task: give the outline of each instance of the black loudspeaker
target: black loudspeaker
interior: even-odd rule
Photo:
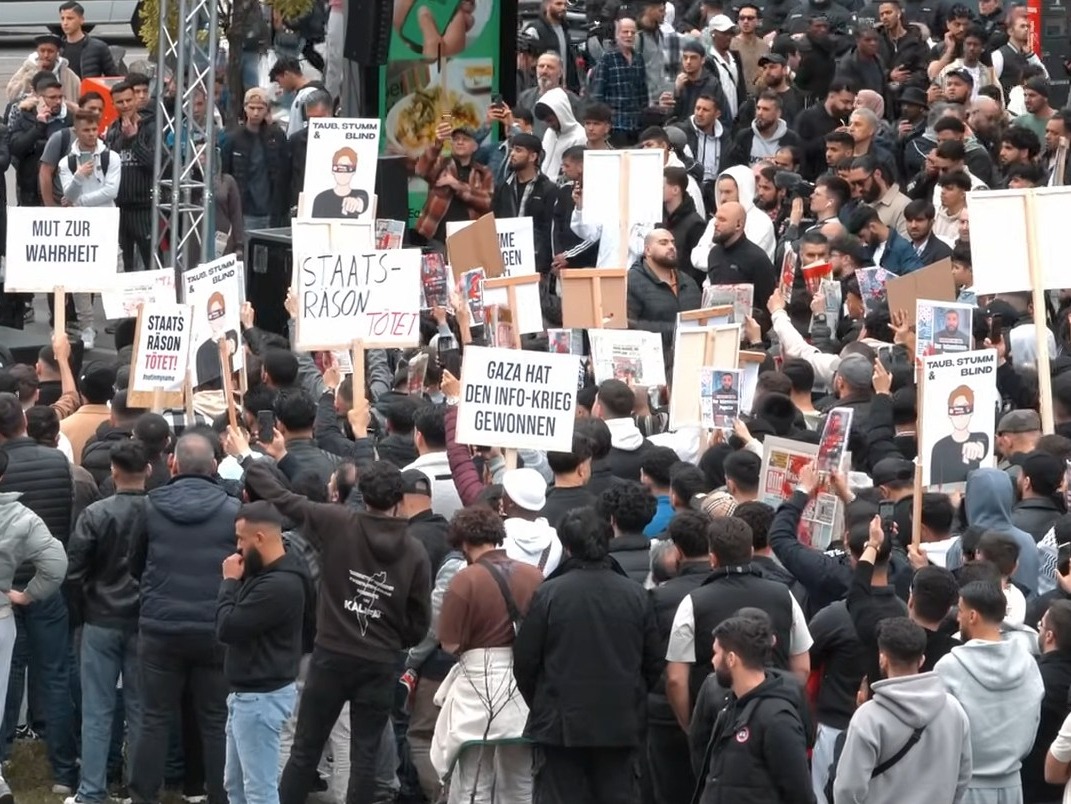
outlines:
[[[394,0],[348,0],[346,27],[343,53],[346,58],[363,66],[381,66],[387,64],[394,4]]]
[[[381,156],[378,162],[375,189],[377,197],[376,218],[406,221],[419,215],[420,210],[416,210],[415,214],[411,217],[408,204],[409,196],[409,178],[406,168],[406,158],[402,156]]]

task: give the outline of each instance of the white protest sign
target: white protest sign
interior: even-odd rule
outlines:
[[[241,340],[240,315],[243,277],[239,269],[235,255],[227,255],[209,263],[202,264],[182,275],[183,301],[193,307],[193,356],[190,362],[193,373],[193,386],[197,386],[221,377],[221,363],[218,342],[222,339],[227,340],[232,372],[244,366],[244,353]]]
[[[532,274],[537,272],[534,238],[533,222],[531,217],[501,218],[495,217],[495,226],[505,270],[508,275]],[[446,222],[446,235],[449,237],[471,225],[474,221]]]
[[[117,275],[119,254],[119,209],[114,207],[33,207],[9,206],[7,210],[6,274],[4,288],[6,292],[51,292],[59,286],[67,292],[100,292],[112,289]]]
[[[149,271],[141,271],[117,274],[115,284],[112,290],[101,294],[102,304],[106,319],[117,319],[137,316],[139,306],[143,304],[170,303],[175,301],[175,272],[169,268]]]
[[[594,377],[596,384],[608,379],[617,379],[632,385],[650,387],[667,385],[661,334],[639,330],[590,329],[588,333]]]
[[[511,307],[513,323],[519,334],[541,333],[545,330],[542,312],[542,306],[539,289],[539,276],[535,274],[526,274],[519,277],[504,277],[484,280],[484,305],[488,307],[495,305]],[[513,285],[515,305],[510,305],[509,285]]]
[[[306,351],[344,347],[360,339],[367,348],[416,346],[419,342],[419,323],[421,303],[421,253],[419,249],[395,249],[382,251],[343,246],[317,249],[314,244],[307,244],[312,249],[295,246],[294,292],[298,299],[297,348]]]
[[[1038,271],[1045,289],[1060,289],[1069,286],[1066,271],[1066,241],[1062,232],[1071,218],[1071,187],[1050,187],[1033,190],[1004,190],[970,193],[967,200],[970,225],[970,244],[972,256],[973,287],[978,294],[987,294],[1030,290],[1031,286],[1027,247],[1028,225],[1026,214],[1026,195],[1033,192],[1034,231],[1038,262]]]
[[[363,220],[375,225],[375,184],[379,153],[380,120],[374,119],[314,118],[309,121],[308,142],[305,166],[303,194],[306,213],[314,218],[327,219]]]
[[[585,224],[618,225],[622,208],[627,211],[629,224],[651,224],[661,221],[663,217],[661,188],[663,184],[664,158],[662,149],[641,149],[637,150],[588,150],[584,152],[583,173],[584,203],[582,209],[582,219]]]
[[[152,393],[158,389],[163,392],[181,392],[185,382],[192,337],[192,306],[172,303],[147,303],[141,308],[139,335],[135,353],[136,359],[130,378],[130,389],[137,392]]]
[[[995,466],[994,434],[996,413],[1001,400],[996,383],[996,350],[979,350],[956,354],[940,354],[923,358],[923,389],[924,407],[920,412],[923,417],[919,448],[923,487],[939,487],[944,490],[964,489],[968,474],[975,469]]]
[[[579,357],[572,355],[470,346],[465,349],[461,381],[461,393],[457,421],[457,441],[462,444],[566,452],[571,452],[575,418]]]

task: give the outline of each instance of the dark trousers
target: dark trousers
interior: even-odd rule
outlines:
[[[184,689],[189,685],[193,712],[201,738],[205,769],[206,787],[210,804],[224,804],[227,800],[223,784],[226,744],[227,696],[229,689],[223,671],[223,649],[211,635],[169,635],[165,637],[142,633],[139,638],[139,662],[141,670],[143,709],[141,734],[134,751],[129,789],[134,802],[157,802],[164,777],[172,726],[180,709]]]
[[[305,686],[300,700],[296,730],[290,756],[282,775],[279,791],[280,804],[303,804],[317,779],[317,766],[331,730],[345,702],[350,702],[351,732],[351,768],[346,804],[365,804],[376,799],[376,755],[391,709],[399,674],[392,663],[383,664],[335,653],[316,647],[311,656]]]
[[[533,749],[533,804],[637,804],[640,800],[639,769],[636,748],[582,748],[551,746],[537,743]]]
[[[648,767],[654,794],[654,800],[659,804],[673,804],[690,801],[695,788],[695,781],[690,759],[690,749],[687,735],[676,723],[664,725],[660,724],[648,723],[647,738]]]
[[[125,273],[138,270],[135,256],[140,257],[142,271],[153,269],[151,240],[152,226],[152,207],[124,206],[120,208],[119,243]]]

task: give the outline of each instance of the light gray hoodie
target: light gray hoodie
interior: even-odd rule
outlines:
[[[873,698],[858,709],[850,721],[834,784],[835,801],[840,804],[904,804],[906,789],[916,801],[958,803],[963,799],[972,773],[970,724],[963,708],[947,690],[935,672],[877,681],[872,687]],[[892,768],[871,780],[872,770],[896,755],[908,743],[914,729],[924,729],[918,741]]]
[[[1038,727],[1044,687],[1036,661],[1017,641],[994,642],[972,639],[939,660],[934,670],[967,713],[970,724],[973,768],[970,789],[1022,788],[1019,773],[1022,759],[1032,748]]]
[[[16,492],[0,492],[0,590],[5,592],[11,589],[16,569],[26,560],[34,564],[35,574],[24,590],[34,601],[46,599],[56,592],[66,575],[67,559],[62,543],[51,535],[50,531],[38,515],[18,501],[22,494]],[[0,594],[0,619],[11,615],[11,604],[6,594]]]

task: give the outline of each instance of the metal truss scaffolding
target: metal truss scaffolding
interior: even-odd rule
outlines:
[[[153,231],[155,268],[169,268],[175,271],[177,289],[183,272],[214,258],[213,176],[216,170],[215,80],[218,49],[219,12],[216,0],[158,0],[160,9],[157,63],[155,174],[156,180],[153,205]]]

